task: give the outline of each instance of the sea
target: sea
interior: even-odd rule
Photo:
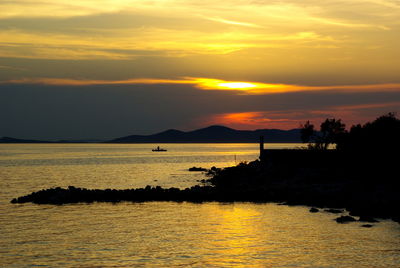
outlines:
[[[289,206],[272,203],[256,203],[236,202],[232,203],[210,202],[199,203],[181,202],[155,202],[85,203],[61,205],[11,204],[13,198],[46,188],[70,186],[103,189],[120,189],[155,186],[184,188],[199,184],[207,177],[205,173],[187,171],[192,166],[207,168],[232,166],[245,161],[252,161],[258,158],[258,144],[0,144],[0,267],[400,267],[400,224],[382,219],[370,228],[362,227],[360,222],[338,224],[333,220],[339,215],[326,212],[310,213],[307,206]],[[265,148],[292,148],[301,146],[301,144],[266,144]],[[157,145],[168,150],[165,152],[152,152]]]

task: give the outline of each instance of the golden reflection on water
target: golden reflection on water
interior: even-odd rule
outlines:
[[[166,202],[149,202],[147,203],[120,203],[115,205],[107,203],[81,204],[58,206],[19,205],[7,204],[8,214],[0,214],[2,234],[0,241],[0,266],[9,267],[22,267],[36,265],[63,267],[135,267],[139,266],[154,267],[347,267],[397,267],[400,263],[400,229],[398,224],[388,221],[383,221],[371,229],[362,228],[359,223],[340,225],[333,221],[334,215],[327,213],[310,214],[306,207],[291,207],[266,204],[236,203],[232,204],[210,203],[201,204]]]
[[[279,206],[275,204],[253,204],[249,203],[219,204],[210,203],[202,205],[207,208],[201,210],[206,214],[208,224],[201,225],[202,231],[202,263],[207,266],[220,267],[298,267],[303,266],[310,267],[396,267],[400,262],[400,256],[390,259],[399,251],[400,241],[393,243],[391,235],[400,238],[400,227],[395,223],[382,223],[382,225],[388,224],[395,228],[390,231],[383,226],[368,230],[360,227],[360,224],[346,225],[340,225],[333,221],[334,215],[328,213],[310,214],[306,207],[295,207]],[[394,246],[395,250],[390,253],[386,250]]]
[[[200,166],[213,163],[210,158],[226,164],[233,161],[233,155],[248,152],[243,156],[257,155],[258,145],[219,145],[170,145],[175,151],[163,156],[149,152],[149,148],[143,145],[30,145],[25,148],[20,145],[1,147],[0,160],[0,267],[30,267],[35,265],[49,267],[248,267],[400,267],[400,225],[390,221],[382,221],[371,228],[362,228],[360,222],[340,225],[333,220],[337,215],[326,213],[309,213],[307,207],[290,207],[271,204],[235,203],[204,203],[200,204],[167,202],[125,203],[112,204],[108,203],[78,204],[60,206],[25,204],[18,205],[8,203],[11,198],[47,187],[72,185],[93,188],[125,188],[142,186],[154,182],[169,186],[185,186],[196,182],[185,170],[193,165]]]
[[[205,243],[204,248],[211,249],[215,252],[215,256],[210,256],[210,259],[203,260],[207,264],[235,264],[245,265],[247,264],[240,259],[244,256],[249,256],[253,254],[255,250],[261,250],[258,248],[253,248],[254,241],[257,237],[258,231],[254,221],[261,213],[251,208],[246,208],[229,205],[223,206],[214,206],[207,212],[214,222],[213,226],[201,226],[212,230],[212,236],[204,240]]]

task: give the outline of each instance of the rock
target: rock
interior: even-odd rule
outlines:
[[[309,211],[309,212],[314,213],[319,212],[319,209],[315,208],[316,207],[312,207]]]
[[[342,213],[345,211],[341,209],[326,209],[323,211],[336,214],[341,213]]]
[[[368,228],[370,228],[374,226],[370,224],[363,224],[365,225],[361,225],[361,227]]]
[[[342,216],[340,217],[339,217],[335,219],[337,223],[342,223],[355,222],[356,220],[356,219],[350,216]]]
[[[204,172],[208,170],[205,168],[197,167],[193,167],[188,169],[190,170],[188,171],[200,171]]]

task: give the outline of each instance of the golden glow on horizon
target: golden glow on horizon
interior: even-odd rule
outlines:
[[[400,84],[382,84],[360,85],[343,85],[321,86],[305,86],[299,85],[277,84],[254,82],[250,82],[228,81],[219,79],[187,77],[182,79],[164,79],[142,78],[119,80],[82,80],[62,78],[30,78],[11,80],[0,82],[0,84],[39,84],[65,86],[79,86],[102,85],[142,85],[161,84],[182,84],[191,85],[196,88],[203,90],[222,90],[235,92],[236,91],[245,94],[261,95],[268,94],[314,91],[330,91],[334,90],[338,91],[357,92],[385,92],[400,91]]]

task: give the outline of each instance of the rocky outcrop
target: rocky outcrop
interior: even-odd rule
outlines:
[[[191,167],[193,168],[189,168],[188,171],[197,172],[207,172],[208,170],[208,169],[200,167]]]
[[[96,202],[111,202],[132,201],[136,202],[151,201],[191,201],[196,202],[216,199],[215,189],[209,186],[199,187],[201,186],[196,186],[182,190],[174,188],[165,189],[159,186],[155,187],[148,186],[144,188],[119,190],[115,189],[95,189],[77,188],[73,186],[69,186],[68,188],[61,188],[59,187],[42,190],[20,197],[11,200],[11,203],[25,203],[30,202],[38,204],[62,204],[83,202],[87,203]]]
[[[350,216],[341,216],[335,219],[336,221],[336,222],[340,223],[344,223],[355,222],[356,220],[356,219]]]

